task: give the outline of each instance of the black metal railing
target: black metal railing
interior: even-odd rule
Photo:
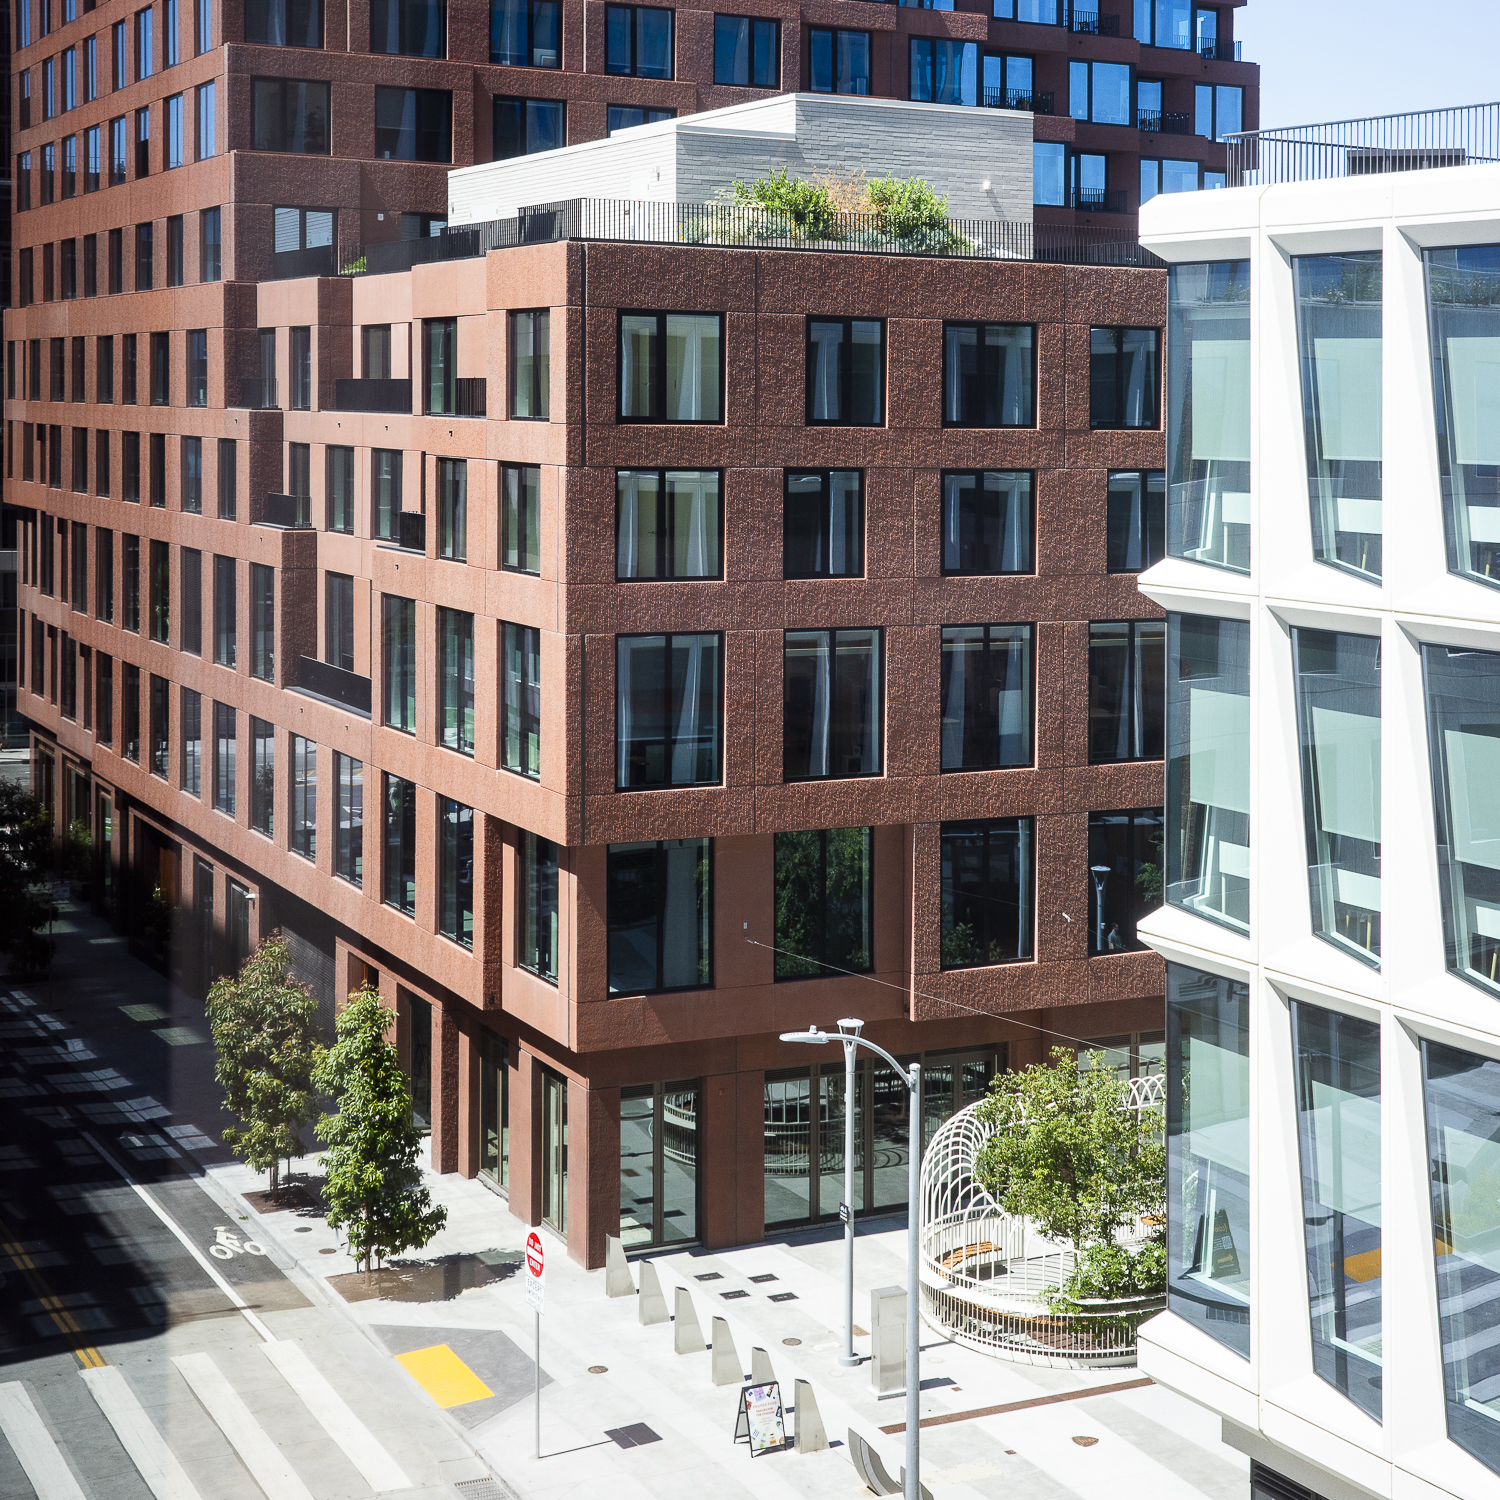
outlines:
[[[1184,113],[1153,110],[1137,109],[1137,125],[1140,130],[1149,132],[1178,135],[1187,135],[1192,133],[1190,116]]]
[[[388,414],[409,414],[412,409],[412,392],[410,379],[336,379],[335,384],[335,409],[344,412],[362,412]]]
[[[403,511],[396,514],[396,534],[385,539],[383,545],[410,551],[426,553],[426,518],[424,513]]]
[[[1050,116],[1053,112],[1054,93],[1019,89],[984,89],[983,103],[985,107],[1023,111]]]
[[[240,399],[236,405],[252,410],[276,410],[276,394],[274,378],[270,379],[263,377],[243,377],[239,383]]]
[[[1249,132],[1227,135],[1227,181],[1230,186],[1285,183],[1500,162],[1500,102],[1485,104]]]
[[[294,279],[311,276],[330,277],[336,273],[336,252],[332,245],[272,253],[270,280]]]
[[[298,661],[298,687],[366,716],[371,713],[372,695],[371,678],[321,661],[303,654]]]
[[[1118,15],[1106,15],[1098,12],[1074,9],[1071,17],[1070,30],[1077,33],[1114,37],[1120,36],[1120,19]]]
[[[1078,189],[1071,196],[1071,206],[1079,211],[1109,213],[1126,213],[1126,194],[1124,190],[1095,189],[1091,190]]]
[[[306,528],[311,526],[311,497],[266,492],[261,519],[262,523],[287,528]]]
[[[455,416],[481,418],[487,416],[487,383],[485,377],[455,377]]]
[[[1228,61],[1241,61],[1241,41],[1216,38],[1198,38],[1197,49],[1199,56],[1205,60]]]

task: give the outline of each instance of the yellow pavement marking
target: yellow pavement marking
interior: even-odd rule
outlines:
[[[437,1345],[396,1356],[397,1360],[442,1408],[449,1408],[488,1398],[494,1394],[448,1345]]]
[[[38,1298],[39,1304],[62,1334],[82,1336],[83,1332],[61,1301],[49,1291],[47,1282],[4,1221],[0,1221],[0,1254],[9,1260],[22,1275]],[[102,1368],[106,1362],[97,1349],[85,1344],[75,1343],[72,1350],[84,1368]]]

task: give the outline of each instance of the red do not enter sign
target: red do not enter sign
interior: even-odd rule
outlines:
[[[527,1269],[530,1276],[537,1278],[543,1276],[544,1262],[543,1244],[537,1232],[532,1231],[528,1236],[526,1243],[526,1255]]]

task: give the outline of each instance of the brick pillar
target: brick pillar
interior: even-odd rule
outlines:
[[[460,1034],[456,1020],[447,1008],[434,1003],[432,1007],[432,1060],[433,1066],[431,1139],[432,1167],[441,1174],[458,1170],[460,1092],[459,1087],[459,1064]]]
[[[728,1247],[743,1242],[739,1233],[740,1207],[737,1201],[739,1138],[737,1123],[737,1074],[704,1077],[697,1126],[698,1178],[701,1221],[698,1231],[706,1248]]]
[[[511,1073],[509,1202],[512,1213],[528,1225],[538,1225],[541,1218],[541,1064],[523,1046],[516,1049],[516,1064]]]
[[[568,1080],[568,1256],[590,1269],[604,1266],[606,1234],[618,1234],[620,1218],[619,1179],[620,1142],[619,1089],[590,1090],[584,1082]]]
[[[737,1243],[753,1243],[765,1238],[765,1132],[764,1071],[756,1070],[735,1074],[735,1110]]]
[[[464,1028],[457,1033],[457,1104],[456,1119],[457,1153],[456,1170],[467,1179],[477,1176],[480,1164],[480,1137],[481,1057],[477,1032]]]

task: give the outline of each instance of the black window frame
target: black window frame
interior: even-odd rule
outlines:
[[[939,962],[941,972],[1002,967],[1036,962],[1037,924],[1036,898],[1038,865],[1035,814],[1012,817],[970,819],[945,821],[939,825]],[[1028,840],[1020,838],[1024,825],[1029,825],[1029,856],[1024,874],[1030,885],[1030,931],[1022,931],[1018,911],[1017,949],[1029,949],[1009,958],[992,959],[987,953],[983,962],[950,963],[942,954],[941,946],[950,928],[946,925],[947,903],[943,898],[941,870],[944,859],[943,847],[950,838],[983,837],[986,869],[981,902],[987,918],[991,908],[1001,904],[989,891],[989,841],[997,832],[1017,836],[1020,849],[1026,852]],[[975,941],[982,950],[991,944],[989,920]]]
[[[1162,431],[1163,330],[1160,326],[1142,325],[1090,325],[1089,427],[1091,431]],[[1123,377],[1128,367],[1122,336],[1127,333],[1143,333],[1150,332],[1155,339],[1153,355],[1155,370],[1153,386],[1153,420],[1147,423],[1128,423],[1123,420],[1127,382]],[[1105,332],[1116,334],[1114,388],[1116,396],[1114,420],[1096,420],[1094,400],[1094,335]]]
[[[1038,346],[1038,329],[1035,323],[1011,323],[991,320],[945,320],[943,324],[942,427],[963,430],[1035,430],[1038,426],[1037,398]],[[1029,420],[1013,423],[1001,421],[995,423],[950,419],[948,415],[947,391],[950,377],[948,367],[948,334],[951,329],[973,329],[976,334],[976,348],[982,347],[981,341],[987,328],[1027,329],[1029,336],[1030,369],[1027,376],[1029,396]],[[987,392],[980,397],[981,401],[992,399],[997,409],[1001,404],[999,394]]]
[[[677,582],[720,581],[724,578],[724,495],[725,471],[721,468],[693,469],[622,466],[615,468],[615,582],[623,584]],[[667,570],[668,554],[672,551],[675,529],[671,524],[671,504],[666,480],[668,474],[686,472],[715,475],[717,479],[717,527],[715,543],[718,568],[712,573],[684,573]],[[620,574],[619,567],[622,508],[620,477],[624,474],[654,474],[657,482],[658,523],[655,530],[657,540],[656,557],[657,572],[653,574]]]
[[[1038,643],[1036,622],[1014,622],[958,622],[941,625],[939,632],[940,672],[940,736],[943,730],[947,682],[947,633],[951,630],[984,630],[984,698],[990,697],[991,676],[990,671],[991,653],[998,640],[990,632],[1024,630],[1027,659],[1026,681],[1027,691],[1026,719],[1029,755],[1023,760],[1007,760],[999,757],[1000,736],[997,723],[993,731],[988,723],[984,727],[984,738],[991,743],[996,757],[979,764],[943,765],[940,745],[940,774],[956,775],[1031,768],[1037,764],[1036,690]]]
[[[501,571],[540,577],[541,565],[540,531],[541,527],[541,493],[540,464],[501,463],[500,467],[499,503],[501,526]],[[528,533],[529,507],[524,497],[529,494],[535,494],[536,555],[538,565],[534,570],[521,562],[511,563],[506,560],[512,554],[510,508],[507,501],[507,476],[512,471],[517,474],[518,502],[516,509],[521,534],[514,549],[518,559],[525,559],[530,551],[527,544],[531,539]],[[536,477],[534,486],[527,487],[525,476],[528,470]]]
[[[776,946],[772,981],[779,984],[838,977],[847,974],[874,972],[875,888],[874,826],[852,825],[846,828],[778,831],[773,837],[773,918]],[[835,965],[828,962],[828,834],[853,832],[857,829],[863,832],[867,876],[864,893],[865,925],[871,936],[867,963],[862,967],[843,964]],[[814,833],[818,838],[821,943],[817,955],[787,952],[787,935],[782,928],[782,876],[778,864],[782,851],[791,839],[804,840]]]
[[[511,309],[507,318],[507,390],[509,420],[550,421],[550,308]],[[517,399],[517,373],[519,361],[516,355],[516,336],[520,318],[530,318],[532,335],[530,413],[519,414]],[[546,331],[547,356],[545,362],[538,357],[538,330]],[[546,380],[542,374],[544,363],[547,374]]]
[[[885,726],[887,655],[884,626],[834,628],[816,627],[783,631],[783,667],[782,784],[825,783],[835,781],[865,780],[884,777],[886,773],[885,751],[886,747]],[[876,701],[873,707],[875,730],[875,753],[878,764],[875,769],[841,773],[832,770],[822,775],[791,775],[787,772],[789,688],[786,667],[788,637],[795,635],[827,635],[831,677],[829,694],[831,703],[838,695],[837,671],[839,636],[854,633],[874,635],[879,658],[876,676]],[[829,758],[831,763],[833,747],[832,709],[830,709]]]
[[[1110,469],[1106,475],[1106,573],[1135,575],[1152,567],[1166,557],[1166,475],[1163,469]],[[1123,527],[1116,524],[1114,480],[1128,476],[1134,477],[1140,485],[1141,503],[1141,525],[1137,538],[1143,561],[1140,567],[1116,566],[1115,558],[1119,549],[1128,557],[1131,541],[1128,521]],[[1160,482],[1156,492],[1157,505],[1152,506],[1152,477]],[[1117,549],[1117,534],[1122,548]]]
[[[1164,885],[1153,906],[1146,904],[1150,899],[1140,884],[1141,866],[1153,863],[1143,857],[1144,848],[1153,842],[1149,830],[1154,818],[1157,878],[1164,879],[1165,855],[1165,825],[1163,806],[1134,808],[1091,810],[1088,816],[1088,866],[1090,878],[1089,903],[1090,916],[1088,936],[1090,958],[1107,957],[1114,953],[1147,951],[1148,945],[1135,935],[1138,922],[1163,905]],[[1095,833],[1108,827],[1106,820],[1129,819],[1128,858],[1137,868],[1125,875],[1111,867],[1107,874],[1098,868],[1104,858],[1098,847],[1104,840]],[[1119,921],[1110,921],[1106,915],[1113,893],[1127,905],[1127,914],[1122,920],[1131,929],[1128,938],[1122,932],[1119,948],[1109,946],[1109,933],[1121,925]]]
[[[414,123],[411,135],[414,154],[409,156],[382,149],[382,134],[390,136],[393,127],[375,124],[374,159],[378,161],[399,161],[434,164],[451,164],[453,160],[453,90],[377,85],[375,89],[375,115],[378,123],[383,96],[397,95],[415,95],[416,113],[421,113],[424,102],[430,107],[438,99],[446,102],[445,124],[440,131],[443,155],[422,154],[417,148],[423,138],[435,134],[432,124]],[[399,143],[405,133],[403,128],[396,126],[394,140]]]
[[[877,429],[887,426],[889,392],[888,387],[888,322],[886,318],[843,317],[808,314],[805,321],[805,424],[811,427],[855,427]],[[836,418],[817,418],[813,415],[814,399],[813,367],[817,356],[817,347],[812,338],[813,324],[838,324],[842,326],[841,350],[850,352],[840,359],[839,402],[841,414],[851,410],[853,326],[856,322],[863,324],[876,323],[880,330],[879,355],[880,411],[878,419],[871,421],[853,421],[843,416]]]
[[[609,997],[693,992],[715,988],[714,838],[709,835],[683,839],[649,840],[615,843],[606,846],[605,904],[606,908],[606,980]],[[706,845],[707,889],[702,894],[708,916],[708,975],[689,984],[671,985],[664,984],[665,920],[668,885],[665,876],[668,846],[672,843]],[[656,884],[656,983],[648,988],[615,988],[608,982],[613,976],[613,963],[609,952],[615,930],[616,859],[625,854],[643,854],[647,845],[654,845]]]
[[[532,98],[522,96],[496,94],[491,99],[491,159],[495,161],[510,160],[561,148],[567,144],[567,101],[562,99]],[[555,108],[559,113],[559,127],[556,144],[551,146],[532,146],[530,127],[532,117],[530,112],[533,107]],[[523,150],[501,152],[501,129],[502,107],[518,107],[518,127],[515,135],[523,142]]]
[[[724,732],[726,637],[724,631],[702,630],[698,631],[667,631],[623,632],[616,635],[614,706],[616,717],[614,790],[620,794],[717,786],[723,786],[725,755]],[[620,699],[619,665],[622,645],[628,641],[659,640],[666,663],[662,676],[668,698],[673,697],[670,670],[674,641],[681,637],[690,637],[711,636],[716,642],[714,721],[714,762],[711,776],[704,779],[677,782],[669,775],[658,781],[631,779],[630,762],[621,760]],[[674,726],[681,722],[680,701],[673,703],[663,714],[665,732],[658,742],[662,747],[662,762],[669,767],[679,743]]]
[[[331,156],[331,84],[323,80],[305,80],[256,75],[251,77],[251,140],[248,149],[272,153],[323,156]],[[297,148],[289,144],[290,101],[294,90],[322,91],[323,105],[322,143],[320,149]],[[275,105],[277,116],[274,143],[262,145],[256,142],[271,135],[270,121],[261,119],[262,100],[267,98],[266,90],[272,86],[279,92]],[[307,93],[302,96],[306,100],[312,96]]]
[[[714,70],[713,81],[715,85],[771,90],[779,90],[781,75],[781,22],[773,17],[716,13],[714,17]],[[720,77],[720,22],[745,23],[749,29],[749,76],[744,82],[732,77]],[[758,70],[756,64],[758,45],[762,34],[760,28],[769,26],[771,30],[770,52],[773,77],[769,83],[754,82]]]
[[[662,81],[670,81],[676,78],[675,59],[677,39],[675,9],[667,7],[607,4],[605,8],[605,29],[606,75],[618,77],[639,77]],[[669,16],[668,27],[667,69],[665,73],[643,73],[639,71],[639,13],[645,11]],[[609,59],[609,34],[611,15],[615,12],[628,12],[630,17],[628,29],[629,47],[629,64],[624,67],[616,67]]]
[[[727,424],[726,374],[726,321],[724,312],[696,311],[682,308],[654,309],[621,308],[616,313],[616,394],[614,418],[617,425],[668,425],[682,427],[721,427]],[[720,415],[716,418],[681,419],[666,417],[667,345],[666,319],[671,316],[692,317],[717,317],[719,325],[718,348],[718,394]],[[651,384],[651,414],[643,416],[621,414],[624,392],[624,340],[623,319],[628,318],[657,318],[655,338],[661,356],[656,359]]]
[[[845,579],[866,577],[866,533],[868,522],[865,469],[832,468],[789,468],[783,469],[783,520],[782,575],[784,580]],[[845,474],[852,473],[858,476],[856,491],[858,514],[856,546],[857,568],[835,574],[828,568],[811,571],[796,571],[792,565],[793,538],[791,528],[790,483],[793,478],[818,478],[820,482],[819,546],[831,559],[831,476],[836,473]]]
[[[947,558],[942,528],[946,525],[947,482],[950,478],[959,479],[969,478],[975,480],[974,491],[976,495],[984,494],[984,474],[991,473],[1005,475],[1026,475],[1028,480],[1027,500],[1029,528],[1027,543],[1029,567],[1014,570],[984,571],[962,567],[949,568],[945,560],[941,563],[942,577],[1020,577],[1035,576],[1037,568],[1037,530],[1036,471],[1029,469],[945,469],[940,472],[939,519],[939,538],[940,556]]]

